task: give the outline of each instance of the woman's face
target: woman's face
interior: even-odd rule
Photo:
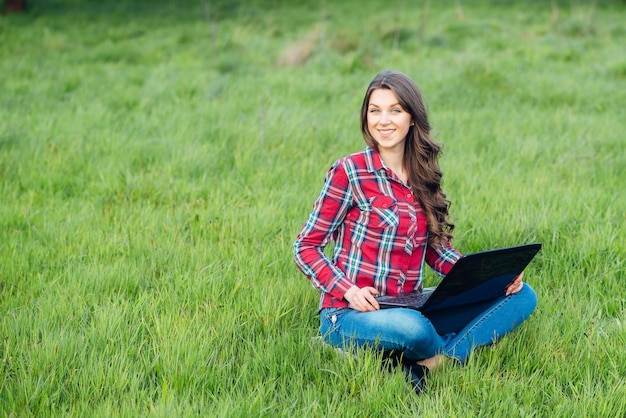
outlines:
[[[367,124],[369,132],[378,145],[380,152],[390,151],[403,152],[404,148],[404,143],[412,122],[411,114],[406,111],[399,103],[398,99],[391,89],[375,89],[370,96],[367,111]]]

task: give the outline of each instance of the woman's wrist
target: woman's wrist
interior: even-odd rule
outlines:
[[[353,285],[346,291],[343,297],[346,302],[351,303],[352,298],[357,291],[358,293],[359,287],[355,285]]]

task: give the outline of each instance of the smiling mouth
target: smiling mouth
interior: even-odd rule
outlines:
[[[395,130],[392,129],[382,130],[379,129],[378,132],[383,136],[388,136],[392,134]]]

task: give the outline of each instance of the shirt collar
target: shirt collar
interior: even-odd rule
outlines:
[[[386,172],[387,168],[384,163],[379,153],[375,151],[369,146],[367,146],[364,152],[366,164],[368,172],[376,172],[382,170]]]
[[[388,179],[396,181],[405,186],[410,187],[400,180],[392,171],[388,169],[378,152],[374,151],[371,147],[367,146],[364,152],[365,157],[366,165],[368,172],[372,173],[376,172],[384,176]]]

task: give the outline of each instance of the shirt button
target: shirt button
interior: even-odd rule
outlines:
[[[385,202],[382,206],[383,208],[387,208],[387,204]]]
[[[410,199],[411,198],[411,194],[409,192],[406,196],[408,196],[406,197]]]

